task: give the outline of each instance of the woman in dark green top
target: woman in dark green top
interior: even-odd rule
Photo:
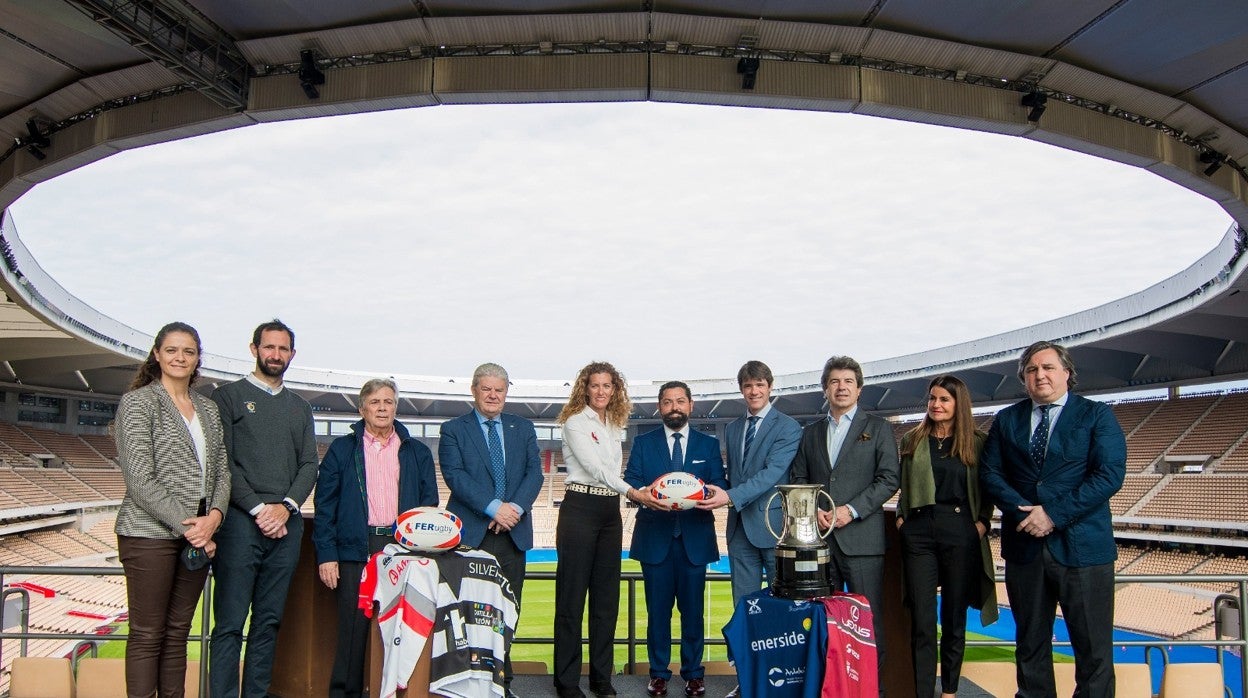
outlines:
[[[983,624],[995,622],[997,613],[992,561],[986,538],[993,509],[979,494],[977,466],[986,436],[974,427],[969,391],[961,379],[943,374],[929,384],[926,416],[922,422],[904,436],[901,443],[901,484],[897,521],[901,536],[907,602],[911,609],[911,643],[915,674],[916,697],[930,698],[936,675],[936,644],[937,586],[941,587],[940,618],[942,632],[940,642],[942,697],[955,696],[959,683],[965,640],[966,608],[980,606]]]

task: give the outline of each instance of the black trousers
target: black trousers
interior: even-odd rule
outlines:
[[[365,562],[353,561],[339,561],[339,581],[335,591],[337,604],[338,635],[333,667],[331,673],[328,692],[329,698],[360,698],[362,694],[370,626],[371,622],[358,607],[359,586]],[[395,541],[393,536],[369,535],[369,555],[381,550],[387,543]]]
[[[556,541],[558,556],[555,593],[554,646],[554,686],[559,693],[571,692],[578,687],[582,658],[582,628],[587,596],[589,608],[589,682],[591,689],[609,687],[614,670],[614,641],[618,615],[621,566],[622,528],[618,495],[604,496],[568,491],[560,507]]]
[[[979,537],[972,515],[966,506],[932,505],[912,510],[900,530],[907,593],[911,604],[911,646],[915,677],[915,696],[921,698],[931,698],[936,677],[937,587],[940,586],[940,641],[941,685],[943,693],[956,693],[958,689],[965,645],[966,611],[976,594],[982,568]]]
[[[517,547],[509,532],[494,533],[487,530],[478,549],[492,554],[498,560],[502,574],[507,579],[515,597],[518,615],[521,608],[521,600],[525,574],[526,557],[524,552]],[[504,681],[509,691],[514,675],[508,647],[504,668]]]
[[[1054,698],[1056,691],[1052,660],[1052,630],[1058,603],[1069,632],[1076,663],[1076,689],[1073,698],[1113,698],[1115,687],[1113,655],[1114,567],[1112,563],[1087,567],[1067,567],[1056,562],[1046,548],[1033,560],[1024,564],[1007,560],[1005,574],[1007,592],[1017,626],[1016,649],[1018,698]]]

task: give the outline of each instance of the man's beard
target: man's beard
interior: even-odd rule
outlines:
[[[280,363],[279,366],[271,366],[257,358],[256,367],[263,375],[274,378],[279,378],[283,376],[288,367],[288,363]]]
[[[688,415],[677,411],[672,411],[663,415],[663,424],[674,431],[679,431],[685,426],[688,421]]]

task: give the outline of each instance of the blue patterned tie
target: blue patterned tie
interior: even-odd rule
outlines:
[[[498,420],[488,420],[486,423],[488,427],[488,444],[492,473],[494,481],[494,489],[495,499],[504,499],[506,478],[505,471],[505,462],[501,440],[498,430]]]
[[[748,426],[746,430],[744,438],[743,463],[747,461],[752,443],[756,435],[757,429],[757,424],[760,418],[757,416],[750,416],[748,419]]]
[[[1041,420],[1031,438],[1029,446],[1030,455],[1037,468],[1043,468],[1050,431],[1049,411],[1053,405],[1040,405],[1041,415]]]

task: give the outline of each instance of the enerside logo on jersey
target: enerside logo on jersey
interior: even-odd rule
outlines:
[[[807,636],[794,630],[777,636],[752,640],[750,644],[751,651],[757,652],[779,648],[790,647],[801,645],[805,645],[807,641]]]
[[[748,607],[748,614],[752,615],[764,613],[760,606],[760,599],[747,599]]]

